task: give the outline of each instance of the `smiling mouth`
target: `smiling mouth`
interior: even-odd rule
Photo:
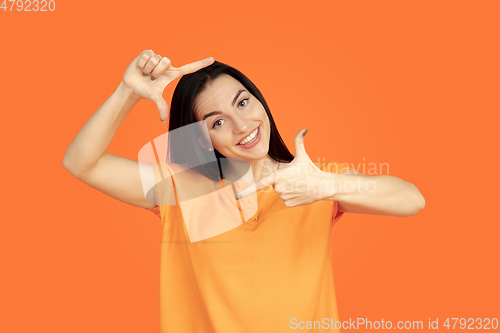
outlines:
[[[237,145],[244,145],[248,144],[252,142],[256,139],[260,126],[260,124],[252,133],[240,141]]]

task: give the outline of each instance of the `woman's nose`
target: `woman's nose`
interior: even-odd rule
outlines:
[[[234,128],[233,129],[235,134],[243,134],[247,132],[250,128],[249,124],[249,120],[239,116],[234,116],[233,119]]]

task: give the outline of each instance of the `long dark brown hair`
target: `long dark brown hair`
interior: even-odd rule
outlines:
[[[201,131],[194,126],[186,126],[197,122],[193,106],[197,96],[206,88],[209,82],[214,80],[223,74],[229,75],[240,82],[263,106],[269,119],[271,129],[268,155],[274,160],[280,162],[291,162],[294,157],[287,148],[279,133],[268,106],[260,91],[249,78],[235,68],[221,62],[215,61],[214,63],[193,73],[184,75],[178,83],[174,91],[169,112],[169,133],[179,133],[179,135],[172,135],[168,142],[168,162],[183,164],[213,180],[220,180],[220,159],[225,157],[214,149],[216,162],[213,157],[213,153],[200,147],[198,140]],[[173,131],[181,127],[183,131]]]

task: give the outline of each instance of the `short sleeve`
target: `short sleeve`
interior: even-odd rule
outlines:
[[[154,194],[156,206],[150,209],[146,208],[146,210],[151,212],[163,220],[162,217],[162,211],[161,206],[168,208],[167,206],[176,205],[175,190],[172,178],[172,173],[170,167],[164,162],[152,162],[148,164],[153,168],[155,175],[155,185]],[[166,215],[166,211],[164,214]]]
[[[151,212],[157,216],[161,219],[161,215],[160,208],[161,207],[157,206],[151,209],[146,208],[146,210],[150,211]]]
[[[333,218],[333,221],[334,223],[338,221],[343,216],[344,212],[339,212],[338,209],[338,202],[335,201],[335,206],[334,210],[335,214]]]

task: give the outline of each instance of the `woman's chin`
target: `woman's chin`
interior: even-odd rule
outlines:
[[[264,158],[268,155],[269,147],[259,147],[259,145],[256,146],[250,149],[245,149],[237,148],[241,151],[234,151],[230,154],[225,155],[226,157],[231,158],[236,158],[243,159],[248,161],[259,160]]]
[[[267,154],[268,156],[268,152],[267,150],[263,151],[257,152],[254,154],[247,156],[243,157],[247,160],[250,161],[260,160],[266,158]]]

